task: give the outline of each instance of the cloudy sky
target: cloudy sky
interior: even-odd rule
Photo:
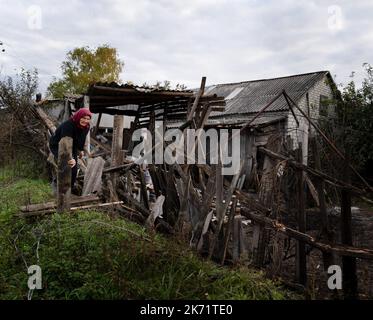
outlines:
[[[26,1],[0,0],[0,55],[0,69],[2,75],[11,75],[22,67],[39,69],[40,88],[43,92],[53,77],[60,77],[60,65],[68,51],[78,46],[88,46],[92,48],[105,43],[116,48],[125,65],[121,79],[139,84],[144,82],[153,83],[157,80],[170,80],[172,84],[182,83],[190,87],[198,87],[202,76],[207,76],[207,85],[282,76],[322,70],[330,70],[337,83],[347,83],[352,70],[356,72],[355,78],[358,83],[362,78],[362,63],[367,62],[373,64],[373,0],[367,0],[216,0],[114,0],[92,1],[74,0],[56,1],[44,0]]]

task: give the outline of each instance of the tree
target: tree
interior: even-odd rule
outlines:
[[[323,128],[337,145],[339,149],[343,151],[353,166],[359,170],[368,179],[370,179],[369,167],[373,164],[373,67],[367,63],[363,65],[366,73],[365,77],[360,88],[357,87],[353,79],[343,88],[339,99],[326,103],[333,103],[336,107],[336,113],[337,117],[334,122],[330,119],[325,119],[321,124]],[[339,158],[333,159],[333,167],[342,171],[344,165]],[[329,160],[333,156],[329,154]]]
[[[7,108],[12,112],[20,114],[20,116],[23,116],[25,106],[29,105],[31,100],[33,100],[38,87],[38,71],[35,69],[31,70],[21,69],[19,73],[14,76],[13,78],[9,76],[0,78],[0,109]]]
[[[61,64],[62,78],[53,80],[48,87],[47,93],[55,98],[61,98],[66,93],[84,93],[92,83],[100,81],[103,82],[119,82],[119,76],[123,68],[124,64],[117,56],[117,50],[106,45],[103,45],[96,48],[95,50],[88,47],[80,47],[68,52],[65,61]]]

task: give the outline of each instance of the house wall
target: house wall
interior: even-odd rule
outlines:
[[[299,122],[299,128],[290,110],[287,120],[287,134],[292,140],[294,150],[298,148],[300,143],[302,143],[303,163],[307,165],[308,155],[308,143],[309,137],[315,135],[315,130],[311,125],[310,127],[308,120],[294,107],[294,112]],[[324,96],[329,99],[333,99],[333,93],[327,77],[326,75],[316,83],[309,90],[298,102],[298,106],[307,114],[308,114],[313,121],[317,122],[320,116],[320,97]],[[334,106],[328,106],[328,116],[333,117],[334,113],[335,113]]]

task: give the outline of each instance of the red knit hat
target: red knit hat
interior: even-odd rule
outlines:
[[[87,127],[82,127],[80,124],[80,119],[86,116],[88,116],[91,118],[92,118],[92,114],[88,108],[82,108],[80,109],[74,113],[74,114],[71,118],[73,122],[74,122],[76,126],[82,129],[85,128],[89,128],[89,123]]]

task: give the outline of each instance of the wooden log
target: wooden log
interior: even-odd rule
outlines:
[[[71,205],[70,203],[71,189],[71,176],[72,168],[68,165],[68,161],[72,159],[72,153],[73,139],[70,137],[64,137],[59,141],[58,154],[58,163],[57,186],[57,212],[60,213],[66,210],[69,210]]]
[[[56,129],[56,127],[54,123],[45,112],[46,111],[42,110],[38,104],[35,104],[35,110],[37,114],[44,124],[50,131],[53,135],[55,133]]]

